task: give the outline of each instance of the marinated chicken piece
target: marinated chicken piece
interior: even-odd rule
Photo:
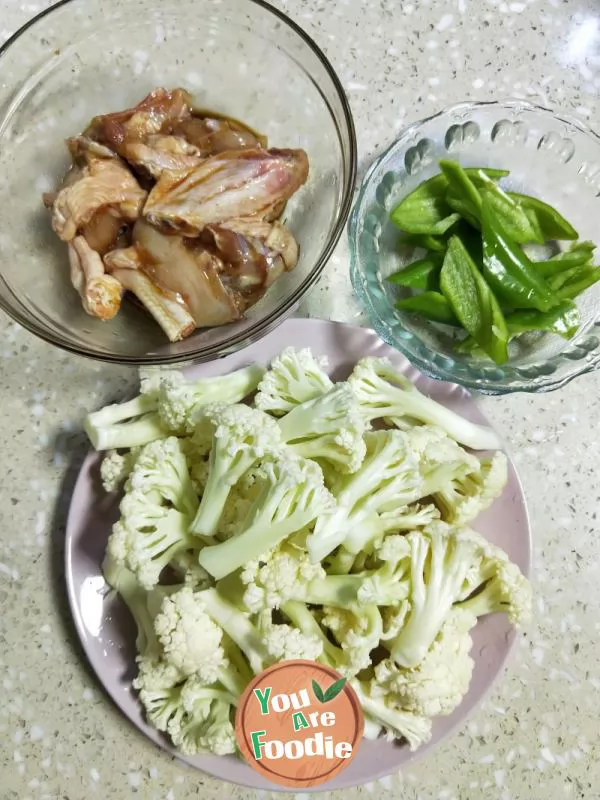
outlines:
[[[112,319],[117,313],[120,307],[123,287],[116,278],[106,274],[102,260],[98,253],[92,250],[83,236],[77,236],[68,244],[71,283],[81,296],[84,310],[90,315],[97,317],[102,320]]]
[[[298,262],[298,245],[293,235],[284,225],[277,221],[271,223],[261,220],[238,218],[222,223],[221,227],[231,230],[245,237],[260,240],[267,249],[279,253],[283,259],[286,271],[292,270]]]
[[[95,141],[88,137],[82,135],[73,137],[66,140],[67,146],[76,164],[88,165],[91,158],[117,158],[116,153],[108,147]]]
[[[179,295],[157,286],[141,271],[136,269],[131,262],[128,268],[116,268],[111,275],[128,291],[134,294],[163,330],[171,342],[176,342],[190,335],[196,327],[194,320],[185,303]]]
[[[146,195],[126,165],[118,159],[91,158],[88,165],[82,169],[79,178],[63,187],[55,198],[52,208],[52,224],[55,231],[62,240],[71,241],[81,229],[90,222],[98,210],[108,207],[116,209],[120,217],[127,221],[133,221],[140,215]]]
[[[269,221],[277,218],[291,195],[306,181],[308,174],[308,160],[304,150],[278,150],[273,149],[229,152],[207,158],[196,167],[185,173],[164,173],[149,195],[143,212],[148,222],[191,236],[196,236],[206,225],[222,223],[233,218],[252,217]]]
[[[198,327],[206,327],[228,323],[241,317],[243,308],[232,293],[228,292],[221,278],[224,265],[220,259],[197,242],[174,235],[165,235],[140,219],[134,227],[133,234],[134,245],[128,252],[135,249],[138,266],[157,286],[181,295]],[[104,258],[110,272],[113,268],[114,258],[121,251],[116,251],[115,255],[109,254]]]
[[[223,282],[228,288],[241,296],[246,307],[256,302],[273,283],[286,271],[293,269],[297,262],[298,249],[294,238],[279,222],[271,223],[259,221],[234,220],[222,225],[209,225],[202,232],[198,240],[223,261],[225,266],[222,275]]]
[[[176,124],[173,129],[173,133],[183,136],[188,142],[196,147],[202,156],[208,156],[231,150],[267,148],[267,139],[237,120],[210,112],[204,112],[200,110],[194,110],[194,115],[190,118]]]
[[[152,135],[144,142],[133,141],[124,143],[122,151],[124,156],[129,163],[157,179],[165,172],[188,170],[200,163],[201,155],[198,148],[190,144],[183,137],[170,135]]]
[[[130,243],[130,224],[124,221],[118,210],[109,207],[98,210],[89,222],[81,228],[81,232],[92,249],[102,256],[113,249],[120,247],[127,247]]]
[[[145,142],[149,136],[164,133],[170,133],[173,126],[191,116],[192,98],[184,89],[176,89],[169,91],[163,88],[158,88],[151,93],[135,107],[123,111],[95,117],[85,131],[83,135],[105,145],[126,158],[125,147],[133,142]]]
[[[268,249],[260,239],[243,235],[233,230],[217,225],[210,225],[204,229],[199,240],[224,261],[223,282],[230,288],[244,297],[246,306],[256,301],[264,292],[285,270],[285,265],[280,253]]]

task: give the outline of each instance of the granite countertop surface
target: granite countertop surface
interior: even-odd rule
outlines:
[[[136,376],[132,370],[84,361],[46,345],[0,314],[0,586],[0,800],[76,800],[141,797],[150,800],[257,798],[263,795],[219,782],[181,765],[143,739],[106,697],[85,662],[69,617],[62,565],[65,514],[73,484],[72,464],[87,448],[80,428],[84,412],[132,389]],[[600,441],[597,400],[600,376],[591,373],[550,395],[483,399],[484,410],[508,439],[528,497],[534,535],[535,611],[533,624],[521,636],[503,680],[461,730],[429,757],[416,762],[404,774],[352,790],[322,795],[337,799],[400,798],[407,800],[553,800],[600,797],[600,537],[598,531]],[[343,81],[356,118],[360,173],[406,124],[456,101],[514,96],[561,108],[595,125],[600,111],[600,5],[592,0],[398,0],[279,0],[277,4],[305,28],[325,50]],[[365,323],[349,286],[347,245],[343,237],[322,281],[301,308],[305,315]],[[47,4],[0,0],[0,43]]]

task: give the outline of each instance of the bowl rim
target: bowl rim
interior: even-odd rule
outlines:
[[[483,395],[503,395],[517,392],[532,393],[544,393],[561,388],[577,377],[600,368],[600,347],[588,354],[589,358],[575,361],[559,353],[553,357],[553,361],[569,363],[575,367],[566,374],[557,376],[553,373],[533,379],[518,375],[508,381],[506,377],[499,379],[456,374],[452,368],[433,363],[424,356],[415,353],[399,339],[390,337],[371,301],[370,293],[362,285],[358,241],[360,224],[364,218],[363,201],[375,174],[402,140],[414,133],[422,126],[436,119],[458,111],[493,107],[515,111],[525,111],[542,112],[555,120],[576,128],[581,133],[593,139],[600,145],[600,134],[590,126],[567,112],[552,109],[532,101],[508,96],[497,100],[482,101],[474,100],[463,100],[445,107],[402,128],[391,143],[375,158],[366,171],[357,189],[356,199],[348,221],[348,233],[350,257],[350,278],[354,291],[364,308],[374,329],[381,338],[404,355],[416,367],[430,378],[455,383]],[[433,356],[437,352],[423,345]]]
[[[265,0],[246,0],[271,14],[295,33],[316,56],[329,76],[340,103],[349,143],[348,158],[343,160],[347,175],[346,186],[342,195],[336,222],[320,256],[309,273],[293,293],[281,301],[275,310],[247,330],[236,335],[225,343],[202,347],[184,354],[173,354],[117,355],[70,343],[38,324],[36,318],[27,311],[21,311],[22,303],[11,286],[0,276],[0,280],[15,300],[15,306],[11,305],[0,295],[0,307],[11,319],[42,340],[64,351],[100,362],[137,366],[202,363],[223,357],[243,348],[265,336],[285,320],[295,309],[301,300],[320,278],[345,228],[351,209],[355,191],[357,172],[357,142],[356,131],[351,107],[340,79],[328,58],[316,42],[299,24]],[[12,34],[0,47],[0,59],[29,29],[54,12],[67,5],[81,3],[87,0],[60,0],[33,16]],[[340,137],[340,127],[332,116],[339,141]]]

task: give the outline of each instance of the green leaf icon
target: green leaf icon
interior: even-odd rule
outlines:
[[[328,702],[334,699],[343,689],[346,683],[346,678],[341,678],[334,682],[326,691],[324,695],[324,702]]]
[[[316,698],[322,703],[326,702],[325,701],[325,697],[323,691],[319,685],[316,680],[312,679],[312,688]]]
[[[315,679],[312,682],[312,687],[316,698],[322,703],[326,703],[334,699],[343,689],[346,683],[347,678],[342,678],[337,680],[326,689],[325,693]]]

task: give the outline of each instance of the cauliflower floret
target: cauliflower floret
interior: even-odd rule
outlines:
[[[494,450],[500,448],[500,442],[496,434],[490,429],[473,423],[421,393],[407,378],[394,368],[390,360],[386,358],[368,357],[357,362],[349,381],[358,398],[363,416],[369,421],[380,418],[416,421],[442,428],[452,438],[461,444],[476,450]]]
[[[287,624],[275,624],[272,619],[272,612],[268,610],[260,614],[258,620],[258,628],[264,639],[265,644],[274,663],[286,660],[302,659],[316,661],[320,658],[323,652],[323,643],[320,637],[304,633],[300,630]]]
[[[187,381],[181,375],[179,379],[161,380],[158,391],[158,413],[162,423],[167,430],[183,435],[193,433],[206,406],[217,402],[228,404],[239,403],[255,390],[264,373],[264,369],[257,365],[250,365],[229,374],[192,381]]]
[[[469,654],[472,644],[469,632],[476,623],[476,617],[470,612],[455,607],[450,613],[428,653],[417,667],[410,669],[399,668],[391,659],[381,661],[376,667],[371,692],[373,696],[380,696],[385,700],[391,697],[393,705],[422,716],[431,717],[450,714],[460,703],[468,691],[474,664]]]
[[[532,597],[531,585],[517,565],[510,561],[506,553],[473,530],[465,530],[462,535],[465,540],[471,542],[477,549],[478,560],[466,578],[465,583],[472,591],[472,595],[460,603],[460,607],[478,616],[496,612],[507,612],[510,622],[517,626],[526,624],[530,618]],[[463,597],[466,592],[463,585]]]
[[[432,723],[428,718],[405,710],[391,703],[389,697],[384,698],[371,695],[372,683],[353,679],[351,684],[357,695],[362,707],[370,722],[380,726],[385,731],[387,741],[398,739],[406,739],[411,751],[415,750],[431,738]]]
[[[220,520],[231,490],[244,475],[249,470],[260,460],[275,455],[281,447],[281,436],[276,422],[265,413],[242,404],[232,405],[217,404],[205,407],[203,418],[211,424],[213,431],[212,443],[209,458],[209,472],[198,511],[192,524],[192,529],[195,533],[213,537],[218,529]]]
[[[127,479],[135,464],[140,448],[132,448],[129,452],[121,453],[116,450],[111,450],[106,453],[102,460],[100,467],[100,472],[102,484],[105,491],[110,493],[119,491]]]
[[[337,383],[328,393],[298,405],[279,420],[282,438],[297,454],[306,458],[319,459],[332,463],[340,472],[353,473],[359,468],[365,455],[365,445],[363,438],[366,426],[360,413],[357,400],[351,387],[346,383]]]
[[[255,406],[276,416],[282,416],[304,402],[312,400],[326,393],[333,387],[333,383],[324,370],[327,365],[326,358],[316,358],[308,348],[297,350],[292,347],[288,347],[272,361],[270,368],[263,377],[259,385],[255,400]]]
[[[356,611],[348,609],[324,607],[321,623],[330,630],[346,655],[348,666],[344,673],[353,675],[370,666],[371,662],[371,651],[379,646],[382,630],[382,620],[380,611],[374,604]]]
[[[422,532],[412,532],[403,537],[411,549],[409,575],[410,591],[408,597],[410,604],[406,622],[399,633],[390,643],[391,656],[398,665],[405,667],[415,667],[423,660],[440,631],[454,603],[459,599],[465,579],[477,555],[474,544],[457,532],[442,523],[438,523]]]
[[[251,507],[240,532],[235,536],[217,545],[205,547],[200,551],[199,562],[218,580],[267,553],[293,534],[298,532],[330,509],[334,500],[323,484],[323,474],[316,463],[305,459],[280,456],[275,461],[262,463],[265,478],[263,486],[256,500]]]
[[[218,680],[219,674],[226,666],[225,654],[221,645],[222,630],[208,615],[203,599],[203,592],[194,592],[190,587],[185,587],[164,600],[160,612],[154,620],[154,628],[164,650],[165,658],[185,675],[198,674],[204,683],[210,684]]]

